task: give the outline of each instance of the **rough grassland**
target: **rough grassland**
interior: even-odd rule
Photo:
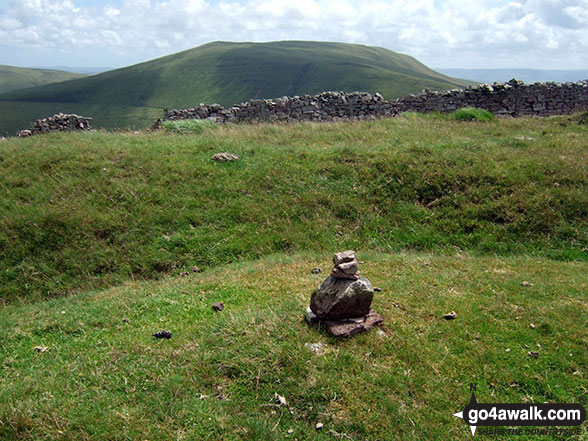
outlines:
[[[384,291],[375,294],[374,306],[387,320],[381,329],[348,341],[336,341],[304,324],[302,316],[311,292],[326,275],[309,273],[312,267],[330,268],[330,254],[274,256],[252,263],[235,264],[182,278],[168,278],[158,282],[130,282],[116,288],[28,305],[10,305],[0,311],[0,440],[223,440],[472,440],[468,426],[451,414],[462,410],[469,400],[469,383],[477,383],[479,402],[576,402],[588,393],[587,374],[588,262],[559,262],[531,257],[475,257],[468,254],[446,256],[424,253],[377,254],[364,252],[362,272]],[[157,340],[150,335],[164,328],[173,331],[172,340]],[[546,436],[519,436],[518,441],[560,439]],[[324,354],[314,354],[306,345],[322,342]],[[222,313],[215,313],[210,305],[219,300],[227,305]],[[290,408],[278,407],[273,394],[284,396]],[[456,310],[457,320],[443,321],[442,314]],[[585,424],[582,435],[565,439],[588,440]],[[325,424],[321,432],[314,429],[317,422]],[[539,358],[529,357],[528,351],[538,351]],[[36,345],[48,348],[45,352],[35,352]]]
[[[320,251],[353,248],[363,251],[432,250],[449,253],[464,250],[480,255],[528,254],[563,260],[586,260],[588,256],[588,157],[587,126],[566,118],[502,120],[494,123],[460,122],[410,115],[404,118],[359,123],[229,126],[195,135],[169,135],[165,133],[112,133],[54,134],[24,139],[8,139],[0,143],[0,300],[5,301],[31,301],[114,284],[130,279],[153,278],[169,272],[179,273],[194,264],[205,268],[282,252]],[[209,157],[218,151],[233,151],[243,159],[235,163],[215,164]]]

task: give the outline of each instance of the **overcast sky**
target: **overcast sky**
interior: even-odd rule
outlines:
[[[93,66],[122,67],[194,47],[212,41],[248,41],[309,40],[347,42],[379,46],[413,56],[431,67],[479,68],[516,67],[547,69],[588,69],[588,0],[533,0],[509,1],[406,0],[394,1],[366,0],[353,2],[345,0],[218,0],[0,0],[0,64],[23,66]]]

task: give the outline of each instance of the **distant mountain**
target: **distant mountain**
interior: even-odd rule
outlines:
[[[53,69],[60,70],[64,71],[89,75],[92,75],[112,70],[112,67],[82,67],[60,66],[55,66],[50,68]]]
[[[542,82],[573,82],[588,79],[588,70],[545,70],[517,68],[509,69],[449,69],[439,68],[438,71],[447,75],[454,76],[461,78],[466,78],[476,82],[484,83],[505,82],[513,78],[529,83]]]
[[[289,95],[313,94],[331,90],[379,92],[389,99],[428,89],[442,90],[466,86],[469,82],[448,77],[432,70],[412,57],[381,48],[351,44],[299,41],[284,41],[269,43],[238,43],[216,42],[133,66],[67,82],[11,92],[0,96],[0,128],[9,134],[27,126],[35,119],[57,112],[71,112],[93,117],[94,126],[110,128],[123,127],[146,127],[162,114],[162,109],[194,107],[200,103],[217,103],[228,106],[254,98],[271,98]]]
[[[15,90],[37,86],[40,86],[52,83],[65,81],[86,76],[79,73],[75,73],[59,70],[23,68],[10,66],[0,65],[0,93],[4,93]]]

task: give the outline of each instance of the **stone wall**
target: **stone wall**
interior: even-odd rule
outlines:
[[[90,128],[90,122],[91,118],[80,116],[73,114],[66,114],[60,113],[46,118],[40,119],[34,122],[31,130],[20,130],[17,134],[18,137],[25,137],[44,133],[60,131],[89,130]]]
[[[387,101],[379,94],[360,93],[326,92],[313,96],[309,95],[260,100],[253,100],[228,108],[224,108],[217,104],[208,105],[202,104],[194,108],[164,111],[164,120],[195,119],[211,119],[218,123],[231,122],[294,121],[332,121],[350,119],[370,119],[397,115],[409,111],[428,113],[436,111],[450,112],[463,107],[475,107],[487,109],[498,116],[518,116],[529,115],[542,116],[561,115],[588,110],[588,80],[571,83],[537,83],[528,85],[513,79],[507,83],[475,86],[464,89],[439,92],[427,91],[398,99]]]

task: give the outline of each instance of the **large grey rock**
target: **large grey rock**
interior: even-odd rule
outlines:
[[[311,296],[310,304],[310,308],[317,317],[321,319],[328,319],[351,318],[364,316],[368,314],[374,293],[373,287],[368,279],[362,277],[357,280],[344,279],[336,278],[331,275],[327,278]]]

